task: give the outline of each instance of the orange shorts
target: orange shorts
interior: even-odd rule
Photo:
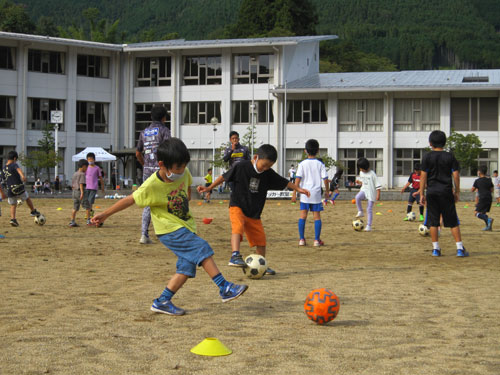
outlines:
[[[261,219],[255,219],[246,217],[240,208],[235,206],[229,207],[229,213],[231,224],[232,230],[232,234],[238,234],[242,237],[244,232],[246,236],[250,247],[257,246],[266,246],[266,238]]]

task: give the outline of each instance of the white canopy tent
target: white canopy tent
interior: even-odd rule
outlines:
[[[81,159],[85,159],[86,161],[87,155],[87,154],[91,152],[95,154],[97,163],[98,162],[109,161],[115,161],[117,157],[113,155],[107,152],[107,151],[100,147],[88,147],[84,149],[84,150],[77,154],[72,156],[72,161],[76,162],[80,160]]]

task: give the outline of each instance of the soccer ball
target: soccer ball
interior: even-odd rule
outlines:
[[[415,221],[416,219],[416,214],[413,212],[409,212],[407,215],[408,222],[409,221]]]
[[[423,224],[420,224],[418,228],[418,231],[420,235],[424,236],[428,236],[430,232],[428,227]]]
[[[364,224],[363,220],[359,219],[355,219],[352,223],[353,229],[357,231],[362,231],[364,228]]]
[[[331,291],[325,288],[320,289],[316,289],[310,292],[305,301],[304,306],[304,310],[308,318],[320,325],[332,321],[337,316],[340,306],[339,298]]]
[[[247,267],[243,268],[244,273],[251,279],[258,279],[262,277],[265,273],[267,269],[267,261],[262,255],[253,254],[246,257],[245,262]]]
[[[45,224],[46,220],[45,216],[41,214],[40,215],[35,217],[34,220],[35,223],[41,226]]]

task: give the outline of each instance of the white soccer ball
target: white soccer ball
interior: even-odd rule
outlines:
[[[243,270],[247,277],[254,279],[258,279],[262,277],[265,273],[267,269],[267,263],[266,259],[262,256],[257,254],[253,254],[246,257],[245,262],[247,266]]]
[[[409,221],[415,221],[416,219],[416,214],[413,212],[409,212],[407,215],[408,222]]]
[[[361,231],[363,230],[365,226],[363,220],[359,219],[355,219],[352,223],[353,229],[357,231]]]
[[[430,232],[429,228],[423,224],[420,224],[418,228],[418,231],[420,235],[424,236],[428,236]]]
[[[41,214],[40,215],[35,217],[34,220],[35,223],[41,226],[45,224],[46,220],[45,216]]]

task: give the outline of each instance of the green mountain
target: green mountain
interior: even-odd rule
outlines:
[[[500,68],[500,1],[496,0],[309,0],[315,5],[319,21],[315,31],[319,34],[336,34],[353,48],[368,54],[386,57],[400,69],[475,68]],[[40,16],[51,16],[56,24],[64,27],[86,25],[82,12],[91,6],[100,10],[100,17],[113,21],[119,19],[119,30],[125,33],[125,41],[138,41],[146,39],[157,39],[174,32],[185,39],[203,39],[221,37],[225,26],[236,22],[242,0],[109,0],[105,1],[93,0],[79,1],[57,0],[19,0],[15,3],[23,3],[35,24]]]

